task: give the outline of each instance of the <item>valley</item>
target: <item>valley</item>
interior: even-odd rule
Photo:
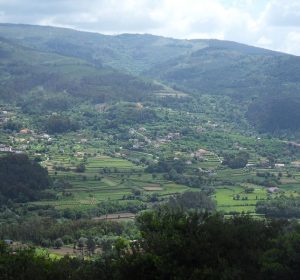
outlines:
[[[115,248],[142,238],[138,223],[139,217],[166,208],[175,212],[218,213],[226,220],[253,217],[255,221],[265,221],[271,218],[300,219],[300,137],[299,122],[300,86],[298,77],[300,58],[294,56],[227,41],[213,40],[181,40],[149,35],[126,34],[111,36],[60,28],[25,25],[0,24],[0,163],[12,165],[13,171],[0,170],[4,183],[0,183],[0,237],[4,240],[15,240],[20,243],[58,250],[72,254],[72,250],[87,259],[93,259],[97,254],[116,253]],[[42,185],[34,184],[34,175],[41,179]]]
[[[206,191],[217,203],[217,209],[228,215],[243,213],[256,215],[256,202],[284,196],[289,197],[299,195],[297,190],[300,182],[300,171],[297,162],[300,158],[300,151],[297,146],[275,138],[270,139],[255,133],[246,137],[235,128],[209,119],[203,121],[201,114],[175,111],[167,108],[154,108],[159,120],[154,123],[146,121],[140,124],[127,124],[126,116],[121,118],[117,128],[106,127],[95,132],[92,126],[72,132],[49,134],[44,130],[36,132],[35,123],[31,115],[26,115],[16,108],[3,107],[2,113],[6,116],[7,123],[18,120],[22,125],[18,131],[4,130],[2,134],[2,155],[13,153],[24,153],[37,160],[47,169],[53,182],[52,187],[48,190],[52,195],[51,199],[28,203],[38,210],[48,207],[69,215],[69,210],[80,215],[91,215],[95,217],[106,214],[129,212],[136,213],[144,209],[151,208],[153,204],[167,201],[169,196],[188,191]],[[224,155],[243,151],[249,153],[249,159],[246,165],[240,168],[234,169],[222,164]],[[175,165],[178,164],[182,170],[178,172],[172,167],[160,170],[154,168],[149,170],[149,166],[154,166],[163,160]],[[89,113],[94,111],[97,115],[96,119],[103,119],[109,106],[104,111],[98,112],[90,104]],[[113,106],[130,107],[140,110],[135,103],[121,103]],[[74,117],[80,118],[79,113],[75,112]],[[275,154],[277,156],[275,161],[271,159]]]

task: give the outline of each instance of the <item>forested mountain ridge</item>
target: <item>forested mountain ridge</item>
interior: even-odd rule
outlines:
[[[282,92],[293,92],[299,90],[300,86],[298,75],[300,68],[300,58],[295,56],[228,41],[216,40],[181,40],[151,35],[125,34],[114,36],[78,31],[61,28],[26,25],[0,24],[0,36],[8,39],[18,44],[40,51],[54,53],[66,56],[79,58],[99,66],[110,66],[116,69],[157,79],[188,92],[216,94],[232,94],[239,96],[272,94]]]
[[[43,51],[37,51],[26,46],[22,46],[8,39],[0,38],[0,96],[3,100],[18,101],[26,95],[32,94],[38,90],[52,95],[56,93],[78,99],[89,100],[96,103],[105,102],[112,100],[122,100],[137,101],[141,100],[148,94],[160,87],[155,85],[149,81],[121,72],[112,68],[94,64],[79,58]]]
[[[197,98],[203,95],[229,96],[251,123],[261,131],[298,130],[298,126],[289,123],[300,123],[299,115],[288,110],[280,112],[281,121],[277,122],[278,113],[276,107],[267,105],[272,104],[282,97],[287,96],[285,103],[298,103],[300,99],[300,58],[295,56],[228,41],[216,40],[181,40],[145,34],[125,34],[112,36],[61,28],[29,25],[7,24],[0,24],[1,56],[1,69],[0,73],[2,98],[9,96],[10,100],[15,100],[24,92],[36,92],[37,87],[51,93],[58,93],[68,97],[100,103],[119,100],[136,102],[156,98],[156,93],[164,89],[164,85]],[[287,108],[291,108],[292,104],[286,104]],[[13,65],[8,61],[15,61]],[[258,110],[264,114],[257,114]]]
[[[81,58],[98,65],[106,65],[134,73],[140,73],[147,70],[152,66],[178,56],[207,46],[207,42],[182,40],[161,37],[147,34],[143,35],[135,34],[125,34],[114,36],[98,34],[98,33],[83,32],[70,29],[40,26],[28,25],[0,24],[0,36],[11,40],[19,44],[38,50],[57,53],[63,55]]]
[[[299,79],[297,74],[300,70],[300,59],[294,56],[248,47],[230,42],[226,44],[221,41],[211,41],[210,46],[191,53],[191,54],[180,57],[180,59],[174,59],[153,68],[147,74],[164,81],[188,92],[229,95],[238,97],[257,96],[273,94],[277,94],[281,92],[290,92],[299,91],[300,86]]]

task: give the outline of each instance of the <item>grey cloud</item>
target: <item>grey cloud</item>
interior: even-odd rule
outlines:
[[[73,26],[80,29],[87,29],[102,32],[118,32],[122,31],[133,32],[138,32],[146,29],[158,27],[158,23],[149,16],[149,10],[156,8],[160,1],[156,1],[143,0],[137,2],[137,10],[133,6],[131,10],[127,11],[126,1],[106,0],[92,0],[88,1],[72,0],[54,0],[48,1],[36,0],[26,1],[18,0],[0,1],[0,19],[2,22],[6,21],[18,23],[30,23],[35,24],[43,22],[49,22],[53,24],[60,25]],[[143,2],[145,7],[140,8]]]
[[[279,27],[292,27],[299,26],[300,28],[300,4],[299,0],[291,0],[287,1],[279,0],[275,0],[277,1],[272,1],[269,5],[267,12],[265,16],[265,20],[267,24]]]

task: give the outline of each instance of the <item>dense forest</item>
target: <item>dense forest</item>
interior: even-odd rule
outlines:
[[[0,190],[1,202],[5,204],[9,200],[24,202],[30,200],[35,200],[42,197],[41,191],[46,189],[50,184],[50,179],[47,170],[41,167],[39,163],[36,162],[29,159],[28,156],[20,154],[21,155],[11,155],[4,157],[0,157]]]
[[[260,131],[265,132],[277,133],[283,130],[288,131],[295,131],[299,130],[300,126],[300,97],[296,94],[286,94],[284,95],[268,96],[258,99],[252,103],[248,110],[247,115],[249,119]]]
[[[5,245],[1,243],[0,258],[0,272],[3,279],[129,279],[185,279],[253,279],[255,274],[255,279],[298,279],[299,272],[299,259],[297,255],[300,229],[296,223],[288,222],[256,220],[246,216],[226,219],[220,215],[212,215],[194,212],[186,213],[180,211],[170,212],[167,208],[162,208],[153,212],[148,212],[139,216],[137,220],[138,226],[141,232],[141,239],[130,243],[121,238],[117,240],[113,248],[100,259],[93,261],[67,257],[60,259],[52,259],[45,255],[36,255],[32,249],[25,249],[12,253],[11,249]]]

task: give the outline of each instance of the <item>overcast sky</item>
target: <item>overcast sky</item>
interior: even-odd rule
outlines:
[[[300,0],[0,0],[0,22],[35,24],[68,27],[76,29],[97,32],[107,34],[134,33],[148,33],[177,38],[213,38],[231,40],[248,44],[300,55]]]

